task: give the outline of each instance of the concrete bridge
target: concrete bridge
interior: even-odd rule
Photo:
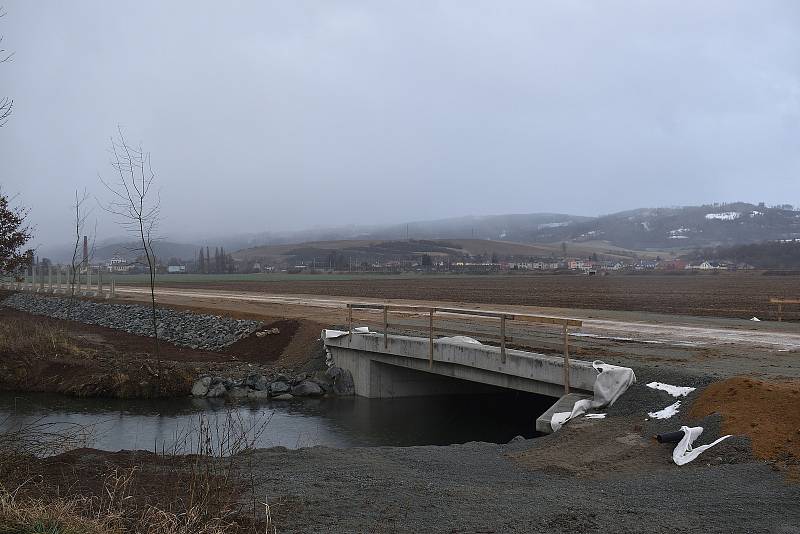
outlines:
[[[537,421],[537,431],[550,432],[549,416],[558,411],[570,411],[575,401],[591,396],[597,374],[590,361],[569,360],[568,329],[580,325],[580,321],[565,319],[446,308],[421,308],[413,306],[349,305],[349,331],[323,331],[324,343],[335,366],[348,370],[352,374],[356,395],[373,398],[384,398],[452,394],[475,394],[492,392],[502,388],[553,397],[555,405]],[[548,355],[506,348],[506,321],[524,321],[528,323],[541,323],[560,328],[564,330],[564,355]],[[462,336],[437,338],[434,316],[449,315],[451,325],[453,316],[467,316],[472,320],[491,319],[499,322],[500,346],[483,344]],[[427,337],[389,333],[389,311],[426,316],[429,331]],[[354,309],[383,312],[383,333],[352,328],[352,313]],[[439,331],[450,333],[465,333],[473,329],[464,328],[457,332],[450,325],[446,330],[440,326]]]
[[[499,347],[468,342],[452,338],[434,339],[431,362],[429,339],[420,337],[397,335],[385,335],[378,333],[344,333],[340,336],[325,338],[325,344],[335,365],[352,372],[356,395],[373,398],[381,398],[481,392],[493,389],[480,386],[492,386],[559,398],[565,393],[564,380],[564,358],[507,348],[504,362]],[[570,390],[576,393],[591,394],[597,374],[590,362],[572,360],[568,369]]]

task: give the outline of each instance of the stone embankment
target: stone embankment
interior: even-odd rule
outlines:
[[[152,337],[152,319],[151,310],[148,306],[104,303],[75,299],[16,293],[3,300],[0,304],[33,314],[86,323],[120,330],[136,335]],[[159,338],[179,346],[202,350],[219,351],[261,329],[264,325],[259,321],[235,319],[163,308],[157,308],[156,312]]]
[[[303,373],[292,378],[280,373],[271,378],[261,374],[253,373],[244,378],[239,380],[217,376],[204,376],[195,382],[192,388],[192,395],[197,397],[216,398],[225,397],[235,399],[245,399],[256,400],[261,399],[290,400],[296,397],[317,397],[329,394],[344,396],[354,394],[354,388],[352,376],[349,371],[336,367],[332,367],[324,371],[318,371],[314,373]]]

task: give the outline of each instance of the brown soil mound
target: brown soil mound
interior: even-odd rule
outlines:
[[[724,381],[713,383],[705,389],[694,403],[690,412],[691,417],[701,418],[715,412],[722,415],[722,431],[727,434],[746,435],[752,440],[754,454],[762,459],[800,461],[800,381],[776,383],[762,381],[745,377],[735,377]]]

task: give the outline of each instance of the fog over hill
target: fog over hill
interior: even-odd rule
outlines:
[[[157,242],[156,253],[163,259],[176,258],[193,259],[201,247],[223,247],[228,252],[240,251],[238,257],[255,257],[253,250],[263,247],[272,247],[267,255],[284,255],[288,251],[302,248],[323,250],[356,246],[352,243],[330,244],[339,241],[359,242],[358,246],[374,245],[373,242],[404,240],[469,240],[474,248],[474,240],[546,245],[541,251],[554,251],[564,242],[572,244],[571,250],[603,250],[610,254],[622,253],[626,250],[684,250],[704,247],[725,246],[800,238],[800,212],[788,205],[774,207],[740,202],[728,204],[659,208],[642,208],[596,217],[543,213],[461,217],[387,225],[348,226],[310,229],[291,232],[267,232],[215,237],[191,243],[180,243],[165,239]],[[93,257],[105,261],[115,253],[125,256],[135,255],[135,244],[121,239],[110,239],[98,244]],[[40,249],[38,255],[65,262],[72,255],[72,247],[66,246],[59,249]]]
[[[656,248],[661,249],[688,248],[742,244],[773,240],[794,239],[800,237],[800,212],[789,205],[775,207],[739,202],[739,203],[663,208],[644,208],[607,215],[562,226],[544,228],[530,235],[528,240],[535,242],[571,241],[577,242],[602,240],[621,247],[636,249]]]
[[[596,217],[549,213],[459,217],[428,221],[417,221],[404,224],[321,228],[296,232],[254,234],[235,238],[223,238],[218,241],[232,251],[257,246],[340,240],[455,239],[484,239],[526,243],[547,243],[603,241],[613,246],[628,249],[678,249],[750,243],[771,240],[792,239],[800,237],[800,212],[789,205],[772,207],[759,204],[738,202],[729,204],[635,209]]]

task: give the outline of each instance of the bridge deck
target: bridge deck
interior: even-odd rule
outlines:
[[[464,380],[477,385],[483,384],[556,397],[560,397],[564,392],[564,362],[562,357],[509,349],[505,349],[506,357],[504,362],[499,347],[455,341],[444,338],[434,339],[432,352],[428,338],[397,335],[346,333],[340,337],[326,338],[325,343],[336,365],[350,371],[353,375],[357,395],[372,397],[393,397],[452,393],[446,382],[434,379],[436,375]],[[569,370],[571,388],[579,393],[592,393],[597,374],[590,362],[572,359]]]

